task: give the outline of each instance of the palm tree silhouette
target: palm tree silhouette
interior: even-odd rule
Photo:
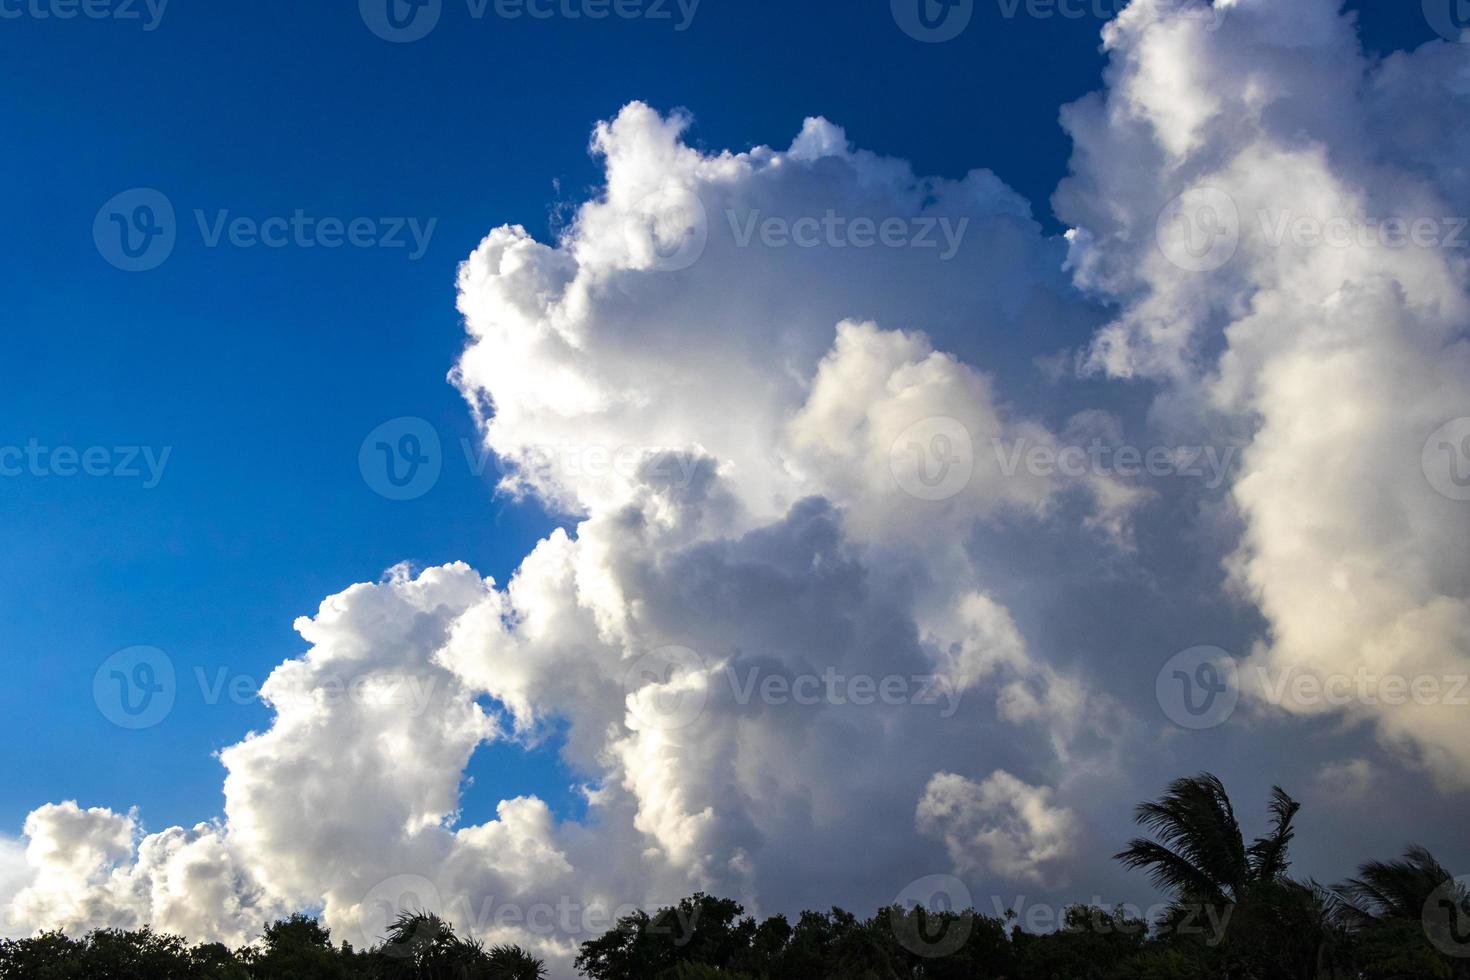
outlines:
[[[389,927],[384,943],[378,949],[376,976],[386,980],[543,980],[546,972],[541,962],[518,946],[500,945],[488,950],[477,940],[459,938],[451,925],[433,913],[422,911],[402,911]]]
[[[1114,857],[1131,870],[1146,870],[1157,887],[1173,894],[1178,905],[1192,907],[1204,902],[1224,907],[1244,901],[1257,886],[1281,881],[1289,864],[1286,854],[1294,834],[1293,820],[1301,806],[1279,787],[1273,787],[1269,809],[1272,819],[1270,832],[1247,846],[1225,788],[1216,776],[1206,773],[1173,781],[1162,799],[1139,804],[1134,819],[1157,839],[1136,838]]]
[[[1155,885],[1173,896],[1173,905],[1160,920],[1158,928],[1198,950],[1218,976],[1281,980],[1326,976],[1345,955],[1344,932],[1334,915],[1332,893],[1314,882],[1297,882],[1287,877],[1288,853],[1300,804],[1279,787],[1273,787],[1268,807],[1271,822],[1267,833],[1247,844],[1224,786],[1215,775],[1204,773],[1174,781],[1160,800],[1142,803],[1136,810],[1135,821],[1152,832],[1152,838],[1137,838],[1115,857],[1128,868],[1146,870]]]
[[[544,980],[547,972],[541,961],[520,947],[513,945],[498,945],[491,948],[486,955],[486,960],[490,970],[489,975],[497,980]]]
[[[1335,887],[1340,917],[1359,945],[1359,960],[1373,964],[1376,975],[1425,975],[1470,977],[1470,890],[1422,846],[1412,845],[1398,860],[1366,862],[1359,867],[1357,876]]]
[[[1342,902],[1345,914],[1359,924],[1394,919],[1419,920],[1435,896],[1454,876],[1425,848],[1412,844],[1400,860],[1366,862],[1359,867],[1358,876],[1336,886],[1334,890]]]

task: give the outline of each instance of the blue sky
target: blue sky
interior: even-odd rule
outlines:
[[[0,686],[0,710],[18,736],[0,744],[0,830],[13,835],[38,802],[69,799],[122,811],[137,805],[149,827],[206,820],[220,813],[220,766],[213,754],[271,719],[250,699],[207,704],[195,674],[259,679],[306,647],[291,625],[328,595],[405,560],[426,566],[461,559],[501,582],[553,523],[537,506],[494,495],[495,468],[475,474],[458,449],[475,427],[446,375],[465,343],[454,295],[455,268],[493,226],[517,222],[545,242],[602,177],[587,149],[590,127],[633,99],[695,115],[690,144],[709,150],[788,144],[807,115],[823,114],[864,148],[909,159],[918,172],[954,177],[985,166],[1028,199],[1047,232],[1061,231],[1049,198],[1067,172],[1072,143],[1056,121],[1059,107],[1102,85],[1099,17],[1008,18],[998,0],[978,3],[972,26],[951,43],[921,44],[898,29],[887,2],[702,0],[687,31],[668,21],[475,20],[449,0],[436,31],[417,43],[389,44],[369,31],[354,4],[172,1],[153,31],[132,20],[0,19],[0,124],[7,232],[0,272],[10,372],[0,392],[0,444],[168,450],[162,477],[0,477],[0,531],[10,559],[0,569],[0,611],[8,682]],[[420,257],[410,248],[209,247],[192,214],[369,218],[378,230],[410,217],[432,232]],[[111,653],[141,644],[166,650],[179,672],[178,702],[163,724],[121,735],[92,699],[93,673]],[[159,268],[133,274],[110,266],[93,241],[93,219],[112,196],[138,186],[161,190],[178,212],[176,248]],[[406,415],[429,420],[447,448],[438,484],[413,501],[385,500],[361,476],[358,449],[378,423]],[[526,755],[502,745],[475,758],[465,817],[486,818],[499,798],[533,791],[564,816],[581,811],[553,751]],[[1387,53],[1436,37],[1411,2],[1357,2],[1366,47]]]

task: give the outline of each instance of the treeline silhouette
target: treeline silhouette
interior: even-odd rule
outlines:
[[[1059,930],[1041,935],[1024,931],[1012,913],[991,917],[970,909],[933,911],[892,905],[863,920],[841,909],[803,912],[794,925],[780,914],[758,922],[733,901],[698,893],[674,906],[626,916],[611,931],[582,945],[575,967],[592,980],[1167,980],[1470,980],[1470,892],[1426,850],[1412,846],[1400,860],[1365,862],[1355,877],[1331,887],[1290,877],[1288,856],[1299,805],[1278,787],[1271,795],[1267,833],[1247,843],[1221,781],[1206,774],[1173,782],[1160,799],[1139,805],[1136,818],[1146,832],[1116,856],[1127,868],[1144,871],[1172,902],[1152,924],[1123,911],[1076,904],[1063,912]],[[0,943],[0,980],[357,980],[541,980],[544,964],[517,946],[488,947],[460,936],[432,913],[406,909],[378,945],[366,951],[332,943],[328,931],[313,919],[299,915],[270,924],[260,942],[234,952],[216,943],[190,947],[180,938],[142,930],[100,930],[79,941],[54,933]]]
[[[458,936],[450,925],[429,912],[401,912],[381,944],[360,952],[347,943],[333,946],[329,931],[315,919],[299,914],[267,925],[259,943],[233,951],[216,942],[189,947],[181,937],[157,933],[146,927],[139,930],[98,930],[78,941],[55,932],[0,943],[0,978],[35,980],[369,980],[542,980],[546,975],[542,962],[517,946],[487,946]]]

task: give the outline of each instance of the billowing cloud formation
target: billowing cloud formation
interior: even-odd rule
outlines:
[[[1077,226],[1072,259],[1080,284],[1118,300],[1124,309],[1087,350],[1084,367],[1120,377],[1151,377],[1165,384],[1154,412],[1164,425],[1235,433],[1249,442],[1232,495],[1246,528],[1231,565],[1233,579],[1271,624],[1245,672],[1246,689],[1294,714],[1338,713],[1372,724],[1385,742],[1425,764],[1449,786],[1470,785],[1470,713],[1449,703],[1470,668],[1470,558],[1463,544],[1470,514],[1456,492],[1465,432],[1436,430],[1470,413],[1470,316],[1465,127],[1437,121],[1470,111],[1470,65],[1461,46],[1436,43],[1371,66],[1360,56],[1352,23],[1328,2],[1236,0],[1220,29],[1140,3],[1127,9],[1105,32],[1112,58],[1106,93],[1069,108],[1063,117],[1076,142],[1075,174],[1056,195],[1060,215]]]
[[[1043,787],[1033,787],[1000,769],[980,783],[952,773],[935,774],[917,808],[918,829],[942,837],[957,871],[976,873],[991,872],[1007,880],[1041,880],[1049,868],[1070,855],[1077,842],[1074,814],[1050,804],[1051,792]]]
[[[452,376],[508,471],[503,491],[534,496],[570,524],[544,538],[502,585],[463,565],[391,573],[330,598],[298,627],[310,651],[278,668],[263,689],[275,722],[227,750],[223,821],[146,835],[134,816],[57,804],[31,814],[12,916],[25,926],[139,923],[240,943],[280,910],[320,907],[339,939],[371,943],[396,905],[430,906],[479,936],[533,946],[565,973],[576,943],[606,929],[619,910],[708,888],[765,912],[841,903],[869,909],[934,871],[1039,887],[1075,875],[1093,807],[1122,808],[1124,763],[1146,757],[1132,688],[1119,648],[1088,622],[1084,647],[1036,642],[1035,595],[1053,591],[1051,554],[1107,575],[1145,560],[1159,493],[1117,471],[1024,464],[1084,441],[1121,442],[1123,405],[1080,404],[1100,378],[1148,378],[1161,392],[1143,423],[1157,440],[1247,447],[1238,473],[1217,501],[1241,522],[1228,580],[1268,625],[1247,669],[1448,674],[1466,669],[1465,505],[1435,491],[1420,462],[1430,432],[1467,410],[1465,259],[1450,248],[1300,241],[1295,218],[1450,215],[1467,207],[1462,131],[1439,123],[1470,91],[1465,60],[1441,45],[1369,65],[1329,0],[1236,0],[1222,21],[1172,17],[1150,3],[1128,8],[1108,29],[1108,90],[1065,111],[1077,157],[1055,204],[1073,232],[1046,238],[1023,201],[986,170],[955,180],[918,178],[905,163],[853,149],[838,126],[811,118],[788,149],[706,154],[683,141],[689,119],[632,103],[593,134],[607,184],[551,245],[514,226],[495,229],[460,268],[459,303],[470,341]],[[537,797],[504,799],[489,822],[466,824],[459,813],[462,776],[476,747],[495,741],[534,745],[554,732],[587,797],[586,817],[561,820]],[[1287,713],[1345,713],[1455,786],[1470,772],[1463,710],[1278,699]],[[1038,399],[1035,355],[1066,344],[1089,381]],[[1073,287],[1112,301],[1112,319],[1088,341],[1099,315]],[[1126,612],[1147,625],[1171,612],[1151,601]]]
[[[528,943],[559,964],[627,907],[708,888],[772,909],[830,902],[833,878],[862,905],[888,901],[914,876],[963,864],[1026,879],[1058,853],[1066,813],[1048,803],[1047,783],[1073,778],[1108,752],[1100,721],[1079,703],[1084,682],[1032,652],[1003,604],[985,590],[966,540],[978,523],[1007,522],[1125,545],[1127,512],[1141,496],[1104,476],[1031,475],[1002,467],[1018,446],[1056,444],[1045,423],[1005,407],[990,373],[941,347],[942,338],[1011,331],[1069,304],[1062,243],[1044,237],[1021,200],[986,171],[956,181],[917,179],[905,164],[850,149],[841,129],[810,119],[790,149],[705,156],[681,142],[688,120],[634,103],[594,134],[608,183],[552,247],[513,227],[494,230],[460,270],[460,304],[471,340],[453,377],[483,422],[486,444],[510,465],[505,490],[532,494],[576,523],[542,540],[503,588],[460,565],[390,575],[332,597],[298,627],[311,650],[276,669],[261,693],[276,714],[272,727],[224,751],[226,818],[220,825],[144,836],[133,817],[65,805],[37,810],[26,827],[35,882],[16,901],[27,921],[68,925],[139,922],[241,942],[273,911],[319,906],[339,937],[362,944],[380,936],[387,909],[408,903],[436,908],[478,935]],[[499,739],[535,742],[557,727],[567,765],[586,781],[587,819],[558,822],[539,798],[506,799],[492,822],[459,826],[460,779],[476,746]],[[985,781],[987,813],[967,806],[947,841],[920,830],[915,810],[938,771]],[[993,796],[1021,786],[1036,799],[1011,814]],[[198,878],[193,906],[171,904],[190,874]],[[770,220],[793,229],[790,247],[771,240]],[[1026,781],[996,771],[999,763],[1024,768]]]
[[[253,934],[269,910],[219,827],[203,823],[190,830],[176,827],[138,840],[139,828],[134,814],[121,815],[102,808],[80,809],[73,801],[39,808],[28,816],[24,829],[27,840],[25,860],[34,877],[12,902],[8,925],[31,924],[79,932],[98,927],[137,928],[147,924],[188,936],[237,936]]]

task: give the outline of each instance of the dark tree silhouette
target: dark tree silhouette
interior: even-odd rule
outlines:
[[[1360,865],[1357,876],[1335,887],[1339,918],[1354,935],[1354,957],[1365,978],[1470,977],[1470,931],[1456,934],[1462,923],[1470,927],[1470,894],[1426,848],[1412,844],[1400,859],[1386,861],[1372,860]],[[1440,942],[1463,943],[1463,956],[1444,957],[1432,940],[1438,930]]]
[[[542,963],[519,947],[502,945],[489,950],[476,940],[459,938],[451,925],[431,912],[401,912],[390,926],[385,942],[373,952],[372,975],[383,980],[540,980],[546,975]]]
[[[1212,903],[1223,907],[1244,900],[1256,885],[1281,881],[1288,867],[1287,852],[1294,834],[1293,821],[1301,806],[1278,787],[1273,788],[1271,802],[1272,830],[1247,847],[1226,790],[1218,778],[1207,773],[1174,781],[1161,799],[1140,804],[1134,818],[1158,839],[1135,839],[1115,857],[1130,869],[1146,870],[1156,887],[1173,894],[1180,904]]]
[[[1342,902],[1345,913],[1360,923],[1369,923],[1392,919],[1420,920],[1427,905],[1435,893],[1455,877],[1442,866],[1426,848],[1415,845],[1408,847],[1402,859],[1387,861],[1369,861],[1361,865],[1356,876],[1339,885],[1335,889]]]
[[[1157,926],[1182,942],[1181,949],[1194,945],[1198,962],[1223,975],[1278,980],[1304,980],[1333,975],[1343,957],[1346,938],[1334,911],[1335,896],[1315,883],[1288,879],[1290,845],[1295,835],[1294,820],[1301,806],[1279,786],[1273,788],[1268,805],[1269,831],[1247,844],[1225,787],[1215,775],[1207,773],[1174,781],[1160,799],[1139,804],[1134,818],[1153,835],[1133,840],[1115,857],[1130,869],[1146,871],[1155,885],[1173,897],[1174,905]]]

